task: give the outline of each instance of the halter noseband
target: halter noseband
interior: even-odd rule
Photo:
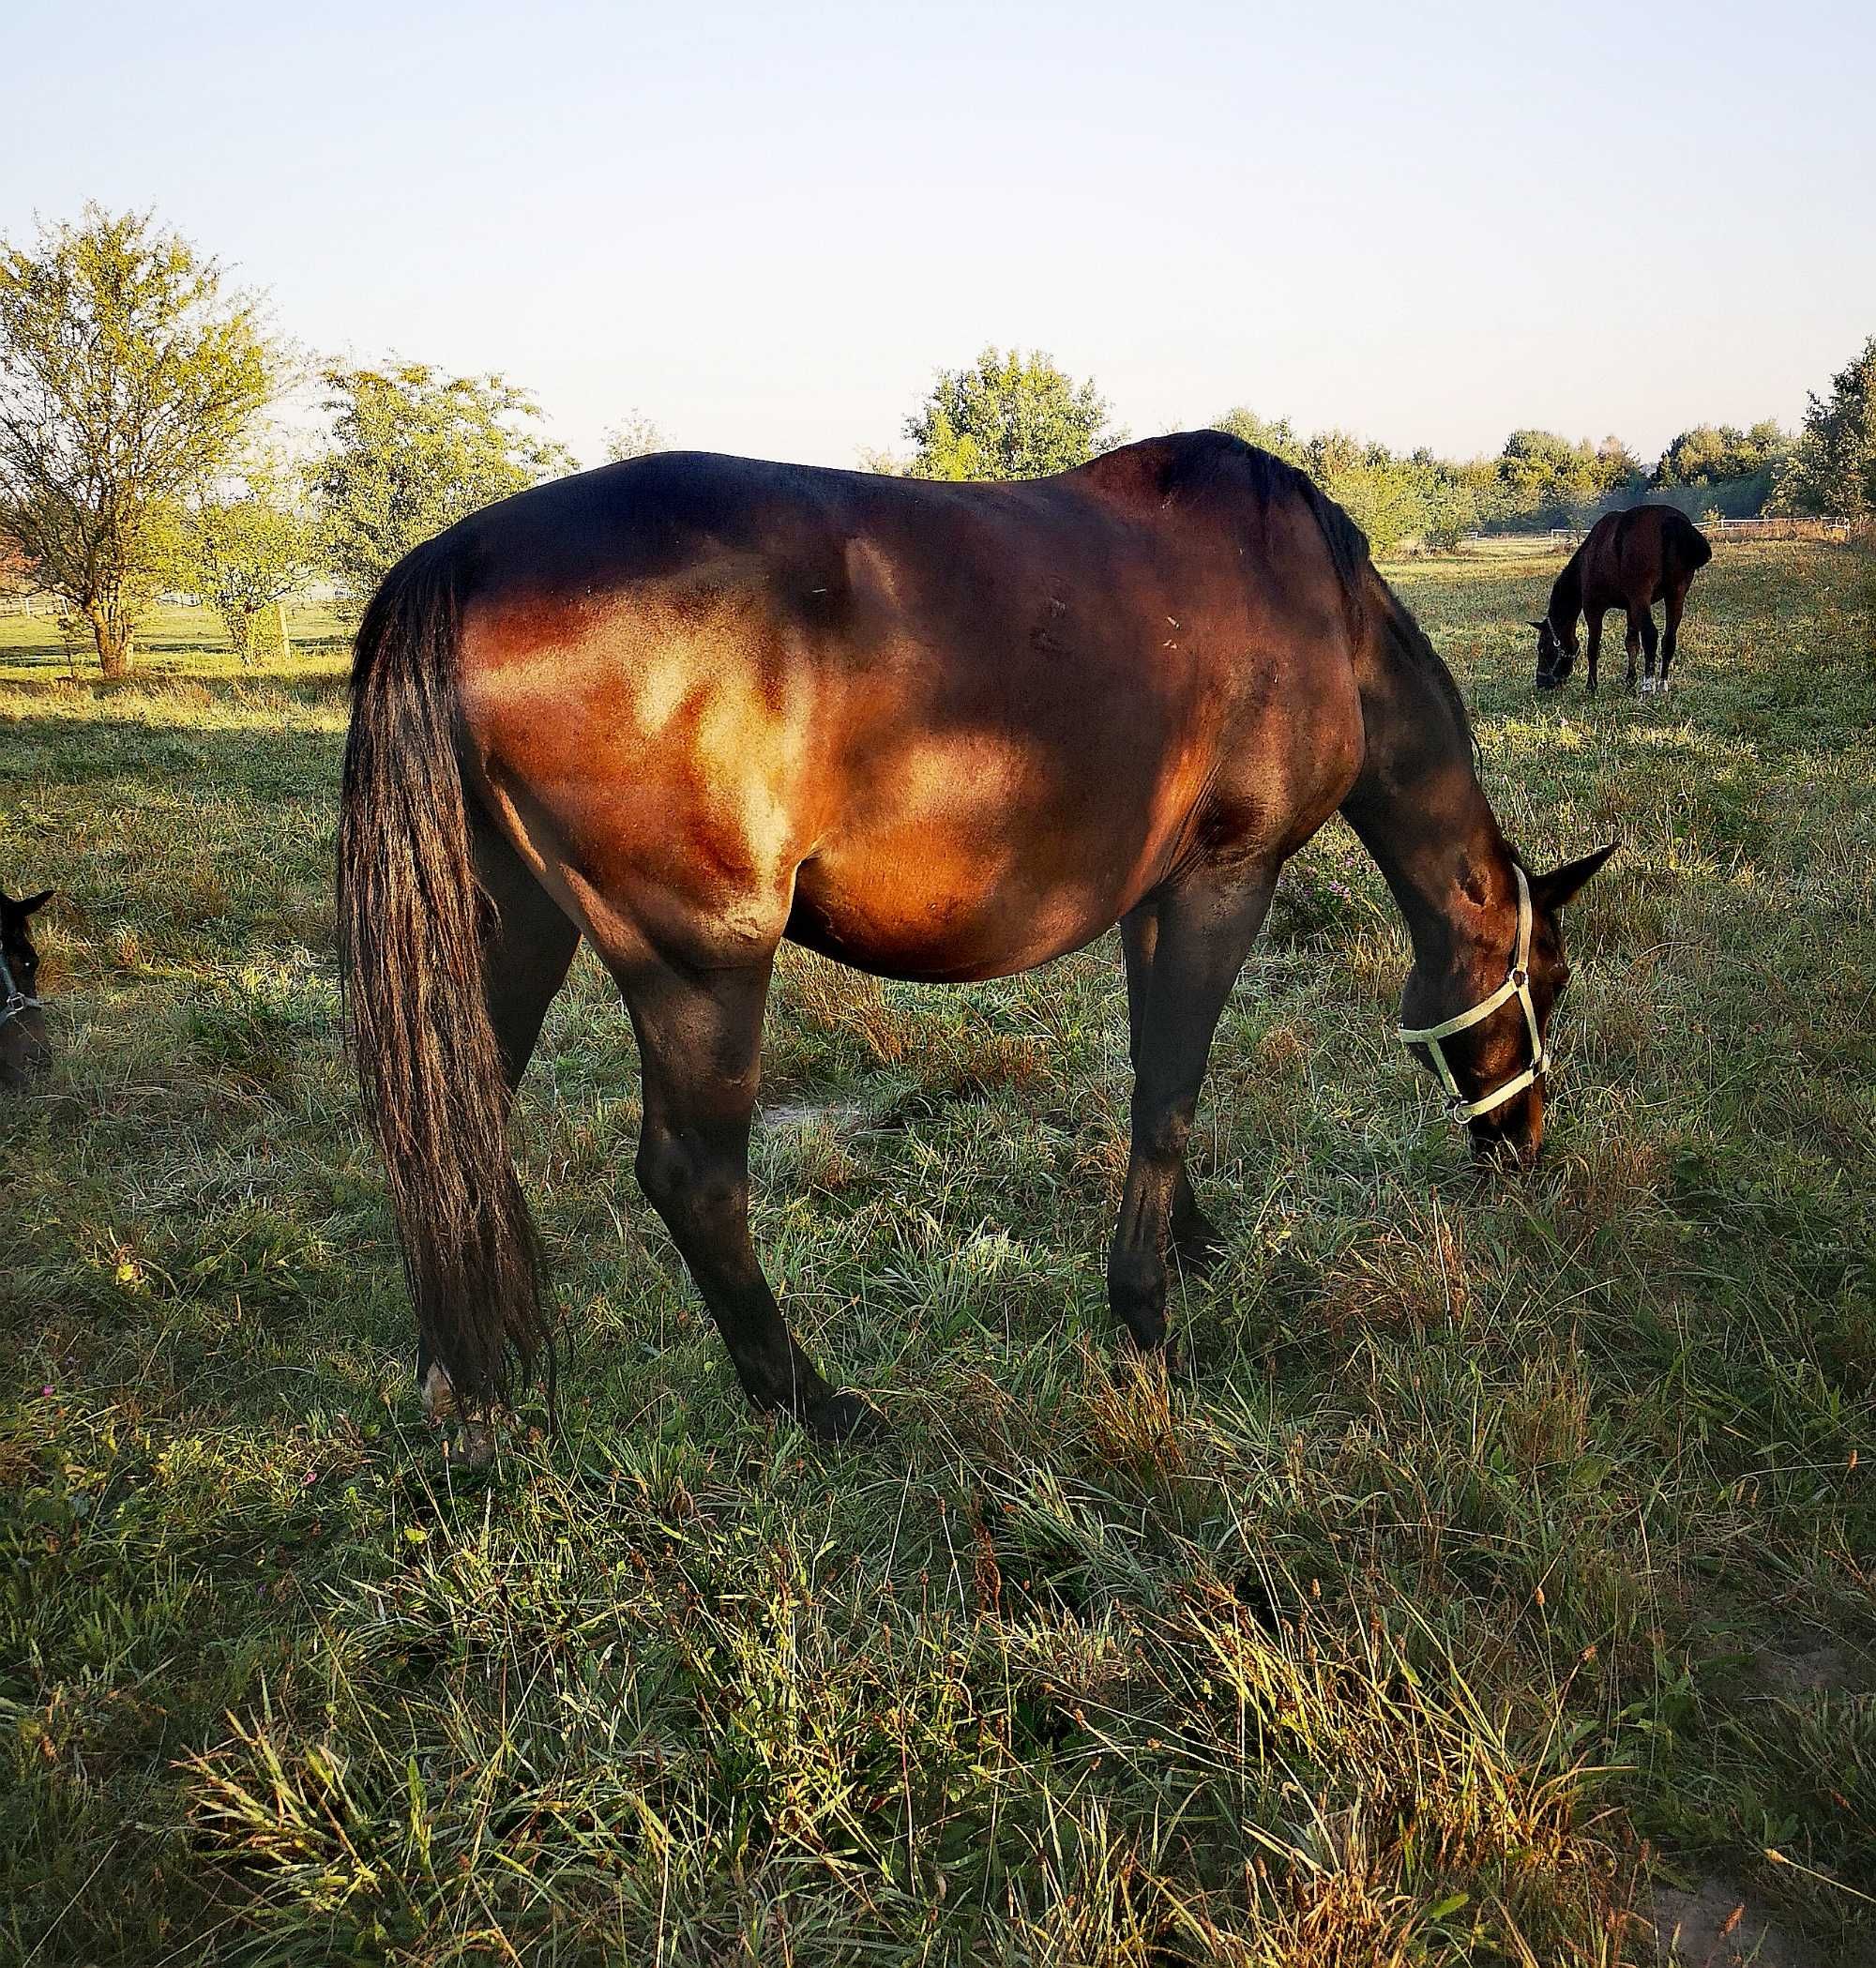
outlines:
[[[42,1008],[42,1000],[27,993],[18,986],[5,954],[4,949],[0,949],[0,991],[4,991],[4,997],[0,997],[0,1027],[30,1009]]]
[[[1529,987],[1528,965],[1533,925],[1533,914],[1528,883],[1522,867],[1513,861],[1518,892],[1518,933],[1513,964],[1503,985],[1477,1005],[1440,1023],[1425,1028],[1399,1028],[1398,1037],[1404,1045],[1425,1044],[1451,1101],[1451,1118],[1462,1125],[1497,1109],[1531,1085],[1547,1071],[1552,1060],[1544,1041]],[[1475,1100],[1466,1099],[1448,1065],[1440,1041],[1478,1024],[1515,995],[1521,1005],[1529,1031],[1532,1052],[1530,1065],[1494,1090]]]

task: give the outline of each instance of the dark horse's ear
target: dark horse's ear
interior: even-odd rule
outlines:
[[[1531,620],[1529,626],[1540,631],[1547,626],[1545,618],[1536,618]]]
[[[55,890],[50,888],[24,900],[16,905],[18,913],[23,918],[30,916],[53,899]]]
[[[1530,882],[1534,900],[1546,913],[1554,913],[1567,904],[1615,852],[1618,843],[1611,842],[1597,851],[1533,878]]]

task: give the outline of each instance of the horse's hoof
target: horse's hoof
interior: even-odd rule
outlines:
[[[1122,1385],[1137,1385],[1143,1374],[1156,1381],[1178,1377],[1183,1364],[1182,1348],[1177,1340],[1164,1334],[1156,1345],[1143,1346],[1126,1333],[1112,1361],[1112,1369],[1114,1380]]]
[[[465,1420],[462,1425],[458,1445],[451,1459],[452,1466],[466,1471],[481,1471],[489,1468],[495,1459],[497,1443],[494,1428],[485,1420]]]
[[[886,1431],[884,1417],[860,1396],[849,1390],[840,1390],[804,1411],[801,1417],[804,1426],[817,1440],[831,1444],[860,1442],[880,1436]]]

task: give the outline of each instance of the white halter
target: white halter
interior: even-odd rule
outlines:
[[[1497,1109],[1531,1085],[1548,1070],[1552,1059],[1545,1045],[1530,991],[1528,965],[1533,922],[1530,890],[1523,869],[1514,861],[1519,907],[1517,942],[1512,966],[1504,983],[1488,997],[1468,1009],[1438,1024],[1420,1029],[1399,1028],[1397,1036],[1405,1045],[1425,1044],[1450,1099],[1452,1119],[1462,1125]],[[1453,1076],[1440,1041],[1476,1025],[1514,996],[1521,1003],[1530,1036],[1532,1057],[1530,1065],[1494,1090],[1475,1100],[1467,1100]]]
[[[42,1008],[42,1001],[36,996],[28,994],[18,986],[4,952],[0,949],[0,1027],[29,1009]]]

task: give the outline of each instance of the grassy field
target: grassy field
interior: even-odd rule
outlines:
[[[1114,940],[1032,977],[955,992],[876,984],[790,952],[770,1012],[756,1232],[806,1343],[890,1418],[884,1442],[835,1454],[748,1411],[666,1235],[632,1186],[637,1066],[614,997],[585,959],[556,1009],[523,1097],[522,1146],[575,1346],[562,1443],[531,1432],[487,1478],[455,1472],[418,1424],[401,1283],[339,1047],[330,878],[344,651],[335,624],[308,622],[294,663],[243,674],[188,614],[159,622],[141,679],[73,686],[43,623],[0,618],[0,881],[61,890],[43,934],[60,1067],[43,1093],[0,1111],[0,1304],[8,1364],[0,1441],[0,1958],[34,1962],[1186,1963],[1643,1963],[1680,1916],[1779,1962],[1868,1961],[1876,1951],[1876,702],[1869,560],[1846,548],[1729,547],[1697,585],[1672,700],[1533,698],[1528,628],[1557,563],[1494,556],[1397,570],[1477,711],[1490,790],[1512,835],[1542,864],[1619,836],[1624,850],[1578,906],[1549,1156],[1525,1186],[1478,1179],[1389,1030],[1406,946],[1378,878],[1339,824],[1299,858],[1220,1030],[1194,1167],[1230,1256],[1175,1303],[1184,1347],[1172,1381],[1114,1364],[1099,1263],[1125,1156],[1125,1016]]]

